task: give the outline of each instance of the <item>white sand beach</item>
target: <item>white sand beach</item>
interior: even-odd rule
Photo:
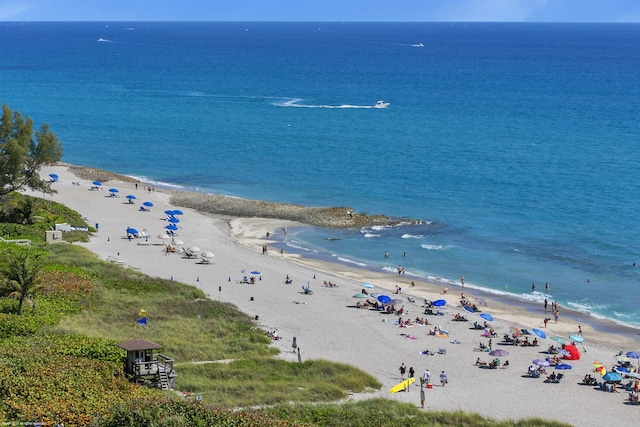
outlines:
[[[170,206],[168,191],[146,191],[143,184],[110,181],[103,186],[104,191],[91,191],[91,182],[75,177],[64,165],[43,169],[42,176],[57,173],[61,181],[53,184],[56,194],[45,196],[80,212],[91,225],[99,223],[99,230],[86,247],[103,259],[117,260],[121,264],[156,277],[169,278],[200,287],[213,299],[232,303],[251,316],[266,330],[276,330],[282,338],[273,344],[282,350],[281,357],[294,362],[299,357],[292,350],[292,339],[296,337],[302,359],[325,359],[354,365],[379,379],[383,386],[379,392],[350,396],[354,399],[381,397],[420,404],[419,381],[409,391],[391,394],[387,391],[400,381],[399,365],[413,367],[419,377],[428,367],[434,387],[425,391],[425,408],[436,410],[464,410],[499,419],[515,419],[534,416],[566,422],[576,426],[631,425],[640,418],[640,407],[626,404],[628,392],[607,393],[579,383],[587,372],[597,377],[592,364],[596,360],[609,368],[615,364],[614,355],[621,351],[640,350],[638,331],[619,327],[597,328],[590,322],[581,323],[585,343],[576,345],[582,353],[581,360],[568,362],[574,369],[562,371],[564,378],[559,384],[544,383],[544,378],[528,378],[525,373],[534,360],[548,355],[540,353],[556,343],[548,338],[554,334],[565,338],[579,331],[575,318],[563,315],[557,324],[552,320],[544,327],[544,309],[537,313],[485,297],[488,306],[479,307],[493,316],[492,326],[499,335],[493,341],[493,349],[505,349],[510,355],[499,358],[510,363],[506,369],[483,369],[474,365],[477,357],[489,362],[494,357],[474,349],[489,339],[479,336],[484,331],[471,329],[474,321],[483,322],[479,315],[465,312],[459,305],[460,289],[452,289],[444,296],[441,285],[419,282],[411,288],[409,278],[309,260],[275,250],[262,254],[262,246],[269,243],[265,232],[281,234],[284,227],[296,224],[270,219],[229,217],[204,215],[192,210]],[[399,316],[354,307],[358,299],[353,297],[366,281],[376,286],[366,290],[402,298],[405,310],[404,318],[424,318],[450,332],[447,339],[429,335],[430,326],[418,325],[404,329],[393,323]],[[181,209],[183,213],[175,239],[182,241],[185,248],[194,246],[214,254],[213,263],[208,265],[175,253],[167,254],[158,236],[165,233],[166,209]],[[523,347],[499,344],[511,325],[521,328],[544,330],[548,336],[539,347]],[[446,299],[445,316],[424,315],[424,299]],[[149,238],[126,239],[128,226],[147,233]],[[144,200],[154,203],[151,212],[143,212],[138,209]],[[446,371],[449,382],[445,387],[440,387],[439,374]],[[241,284],[244,275],[257,277],[255,284]],[[455,313],[464,314],[469,322],[453,322]],[[111,186],[119,189],[119,198],[107,197]],[[424,355],[425,349],[437,353],[440,348],[446,349],[446,354]],[[308,284],[314,294],[305,296],[301,287]],[[135,205],[127,203],[126,194],[136,195]],[[402,287],[401,295],[392,295],[397,285]],[[473,290],[467,290],[467,296],[474,303]],[[325,287],[324,281],[335,283],[337,287]],[[284,284],[288,274],[293,284]],[[81,181],[80,187],[71,183]]]

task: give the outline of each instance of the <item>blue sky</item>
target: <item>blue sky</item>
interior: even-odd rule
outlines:
[[[640,0],[634,0],[181,0],[0,0],[0,21],[421,21],[560,22],[640,22]]]

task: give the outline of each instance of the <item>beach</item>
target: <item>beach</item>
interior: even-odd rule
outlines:
[[[77,210],[91,226],[99,225],[90,242],[81,244],[102,258],[155,277],[169,278],[201,288],[213,299],[231,303],[250,316],[266,331],[276,330],[281,339],[273,342],[281,351],[280,357],[294,362],[299,358],[292,346],[295,336],[301,360],[324,359],[353,365],[376,377],[384,385],[379,392],[351,395],[350,400],[383,397],[421,405],[419,380],[405,392],[391,394],[387,391],[400,381],[400,364],[414,368],[418,378],[428,367],[434,388],[425,390],[425,410],[463,410],[498,419],[537,417],[562,421],[576,426],[609,425],[613,419],[618,423],[631,423],[639,416],[638,407],[626,404],[627,392],[609,393],[579,384],[586,373],[599,377],[594,371],[593,362],[600,362],[609,368],[615,364],[614,354],[640,349],[638,331],[562,310],[558,324],[542,308],[495,298],[465,289],[466,298],[494,317],[491,326],[497,333],[492,348],[509,351],[500,361],[510,361],[506,369],[484,369],[475,365],[476,358],[489,362],[493,357],[477,350],[480,342],[486,343],[489,339],[481,336],[482,330],[471,329],[474,322],[485,322],[478,314],[466,312],[460,305],[460,288],[450,287],[445,295],[442,284],[416,281],[398,274],[373,272],[344,265],[312,260],[271,248],[267,234],[286,240],[286,230],[302,223],[277,218],[241,217],[235,215],[205,213],[180,205],[172,205],[172,191],[149,188],[147,184],[108,175],[100,190],[94,190],[88,175],[76,176],[65,164],[42,169],[41,175],[57,174],[60,181],[51,185],[58,193],[44,196]],[[565,337],[578,333],[578,325],[582,326],[583,344],[576,344],[583,356],[580,360],[568,362],[573,368],[562,372],[565,378],[559,383],[543,383],[544,378],[527,378],[527,369],[534,359],[544,358],[547,347],[558,344],[549,336]],[[397,324],[398,316],[355,306],[360,299],[352,297],[363,289],[363,282],[375,286],[364,290],[403,299],[403,319],[427,318],[432,325],[417,325],[401,329]],[[200,253],[210,251],[214,256],[211,265],[184,258],[178,253],[167,253],[162,238],[167,224],[165,210],[181,209],[179,228],[174,239],[184,243],[177,248],[199,247]],[[537,348],[501,345],[501,336],[511,333],[510,326],[530,330],[537,328],[548,333]],[[443,316],[424,315],[424,300],[446,300]],[[429,336],[429,329],[436,325],[449,332],[446,337]],[[144,232],[148,237],[127,239],[128,227]],[[440,387],[439,375],[443,371],[448,375],[448,385]],[[139,207],[146,201],[153,203],[151,210],[143,211]],[[465,316],[469,322],[452,321],[457,313]],[[254,284],[242,284],[244,276],[256,278]],[[117,188],[119,197],[108,197],[111,186]],[[135,195],[135,203],[128,203],[127,194]],[[302,286],[311,288],[313,294],[304,294]],[[551,318],[546,328],[542,321],[546,316]],[[422,354],[428,349],[436,355]],[[395,296],[397,286],[403,289]],[[288,276],[293,283],[284,283]]]

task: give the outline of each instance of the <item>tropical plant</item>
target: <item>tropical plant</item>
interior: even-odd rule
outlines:
[[[35,304],[32,299],[33,295],[39,291],[42,287],[40,283],[39,278],[43,265],[39,260],[44,253],[27,248],[17,248],[8,252],[6,262],[3,266],[3,286],[8,293],[7,296],[18,299],[18,306],[16,314],[20,315],[22,311],[22,306],[25,301],[35,309]]]

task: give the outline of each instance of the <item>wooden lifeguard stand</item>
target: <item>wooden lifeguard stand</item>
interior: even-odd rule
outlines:
[[[166,390],[170,390],[174,388],[177,375],[173,368],[173,359],[153,351],[164,348],[162,346],[147,340],[139,338],[117,344],[117,346],[125,350],[127,354],[124,364],[124,370],[125,374],[129,375],[132,381],[138,383],[146,384]]]

